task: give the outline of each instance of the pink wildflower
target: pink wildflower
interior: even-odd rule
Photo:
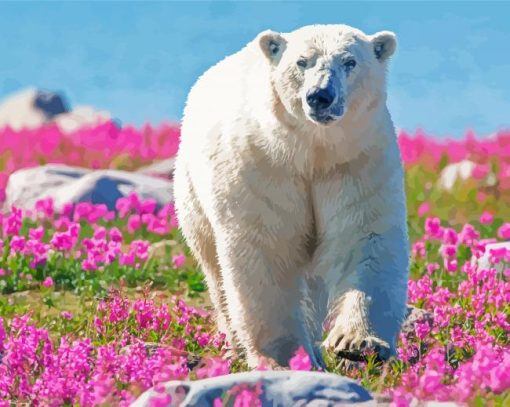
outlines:
[[[492,214],[490,212],[486,211],[480,216],[479,222],[483,224],[490,224],[493,222],[494,218]]]
[[[484,179],[489,173],[490,169],[490,166],[486,164],[479,164],[474,167],[472,174],[472,177],[478,180]]]
[[[424,215],[430,211],[431,207],[430,203],[427,201],[423,202],[422,202],[418,208],[418,210],[417,212],[419,217],[423,217]]]
[[[42,283],[43,286],[47,288],[52,287],[54,284],[53,280],[51,276],[48,276]]]
[[[497,236],[504,240],[509,240],[510,238],[510,223],[505,223],[498,229]]]
[[[418,338],[423,341],[428,335],[430,332],[430,327],[428,323],[426,322],[417,322],[415,326],[415,333]]]
[[[62,311],[61,314],[60,314],[62,318],[69,320],[73,318],[73,314],[71,312],[67,311]]]
[[[134,232],[140,228],[142,223],[141,220],[140,215],[136,214],[132,214],[128,219],[127,227],[130,234],[134,234]]]
[[[122,234],[120,230],[116,227],[114,227],[109,230],[110,239],[114,242],[122,242]]]
[[[289,362],[289,366],[291,370],[301,370],[308,371],[312,369],[311,361],[309,356],[301,345],[297,350],[294,355]]]
[[[182,254],[178,254],[180,255],[174,255],[172,258],[172,262],[174,267],[177,268],[182,268],[184,265],[186,260],[186,256]]]

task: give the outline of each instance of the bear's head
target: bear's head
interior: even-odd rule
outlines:
[[[271,79],[272,86],[288,113],[299,119],[305,119],[319,126],[331,126],[339,123],[349,114],[356,116],[386,100],[385,79],[387,61],[396,49],[396,35],[385,30],[372,35],[367,35],[355,28],[344,25],[315,25],[304,27],[290,33],[278,33],[271,31],[263,31],[257,38],[257,42],[270,65]]]

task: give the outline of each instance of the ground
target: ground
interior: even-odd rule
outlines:
[[[104,208],[82,204],[64,214],[54,214],[50,201],[42,202],[34,219],[15,211],[1,216],[0,271],[0,358],[0,406],[9,402],[75,405],[109,405],[126,404],[148,387],[173,378],[198,378],[246,370],[244,360],[225,361],[223,342],[207,312],[210,305],[201,275],[177,228],[172,204],[156,211],[153,202],[142,202],[133,196],[118,203],[119,215],[110,221]],[[412,261],[409,288],[409,303],[432,313],[433,321],[425,319],[400,338],[398,358],[383,366],[368,354],[368,362],[346,365],[330,354],[325,356],[329,370],[352,377],[372,391],[390,395],[396,405],[407,405],[412,397],[428,400],[451,400],[476,405],[510,405],[510,271],[510,251],[500,250],[491,252],[492,262],[505,265],[477,271],[470,262],[483,254],[486,245],[492,241],[510,240],[510,186],[508,182],[510,133],[501,133],[493,140],[464,139],[457,142],[437,142],[430,136],[400,134],[399,140],[405,165]],[[437,182],[441,168],[467,157],[478,163],[472,179],[456,184],[451,191],[443,191]],[[13,146],[9,151],[0,151],[0,172],[24,165]],[[86,162],[90,150],[69,143],[66,137],[55,150],[81,148]],[[306,355],[298,354],[291,367],[308,369]],[[110,166],[123,152],[113,149],[114,155],[97,166]],[[158,145],[158,138],[153,135],[139,142]],[[39,156],[51,162],[51,151],[44,150]],[[140,166],[153,159],[136,156]],[[152,245],[163,240],[168,241],[153,252]]]

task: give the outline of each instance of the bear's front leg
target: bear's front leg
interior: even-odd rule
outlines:
[[[318,367],[319,363],[314,356],[315,352],[305,328],[304,317],[301,305],[303,294],[303,279],[289,263],[290,259],[285,259],[281,251],[271,239],[258,234],[255,226],[247,226],[238,229],[233,227],[216,234],[218,251],[231,326],[240,343],[246,349],[248,365],[253,368],[259,365],[261,356],[269,360],[273,367],[286,366],[298,347],[302,345],[311,356],[313,364]],[[240,236],[232,237],[231,235],[236,229],[246,231]]]
[[[336,284],[331,294],[331,303],[329,312],[332,323],[331,329],[323,344],[324,348],[335,352],[338,356],[352,360],[364,360],[366,353],[376,353],[379,359],[385,360],[396,354],[396,343],[399,330],[405,314],[407,295],[407,272],[408,262],[406,229],[395,225],[383,234],[371,233],[360,239],[353,249],[351,260],[354,264],[354,270],[343,275]]]

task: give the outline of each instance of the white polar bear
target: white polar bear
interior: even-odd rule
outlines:
[[[408,243],[402,166],[394,128],[386,104],[385,82],[387,63],[396,46],[395,34],[384,31],[371,36],[347,25],[313,25],[289,33],[263,32],[241,50],[209,69],[196,83],[189,94],[182,124],[182,138],[174,173],[176,209],[182,232],[202,268],[217,315],[219,327],[238,349],[245,351],[250,366],[256,366],[261,355],[277,366],[285,366],[299,345],[303,345],[315,366],[322,366],[321,347],[332,350],[342,357],[355,359],[361,356],[363,350],[374,349],[383,359],[395,353],[396,339],[406,310],[408,266]],[[323,321],[329,321],[329,335],[322,341]]]

